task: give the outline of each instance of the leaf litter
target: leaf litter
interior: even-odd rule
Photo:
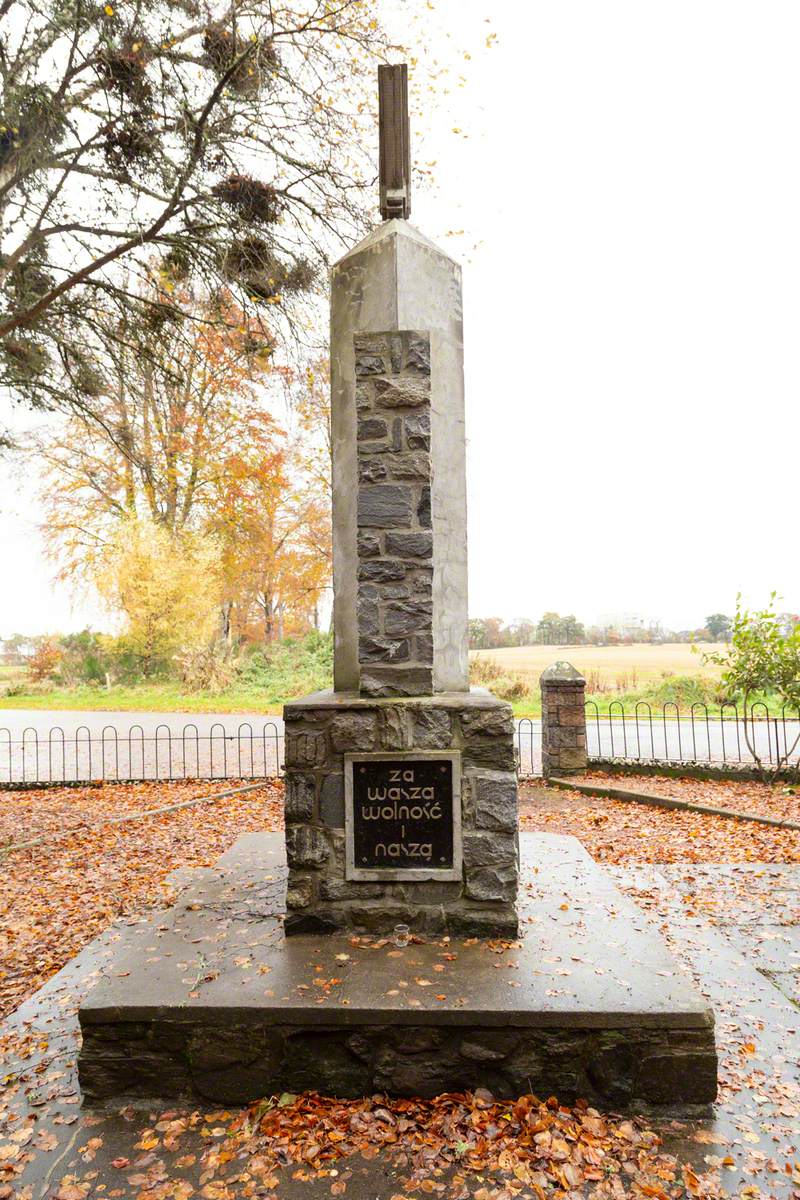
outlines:
[[[703,862],[712,863],[777,862],[800,863],[800,832],[735,820],[731,818],[660,808],[632,802],[587,797],[577,792],[558,791],[538,782],[526,782],[520,786],[520,829],[576,835],[593,858],[602,863],[662,863]],[[627,787],[635,787],[629,777]]]
[[[109,1117],[80,1111],[75,1076],[76,1030],[58,1046],[29,1025],[5,1034],[0,1049],[10,1070],[0,1105],[0,1199],[84,1200],[95,1195],[135,1200],[278,1198],[284,1182],[309,1185],[313,1194],[361,1193],[369,1163],[378,1160],[397,1174],[389,1200],[419,1193],[480,1200],[505,1200],[509,1197],[654,1197],[658,1200],[724,1195],[728,1175],[744,1200],[796,1194],[800,1186],[797,1140],[798,1090],[762,1047],[763,1022],[747,1011],[751,997],[732,998],[729,1004],[715,1002],[722,1045],[722,1091],[717,1123],[649,1121],[603,1114],[581,1102],[569,1106],[529,1096],[503,1103],[484,1091],[440,1096],[434,1100],[371,1098],[353,1101],[284,1094],[232,1112],[124,1110]],[[25,882],[20,872],[0,883],[0,902],[17,924],[3,948],[3,967],[16,966],[10,994],[22,999],[118,914],[140,912],[170,900],[166,876],[178,866],[209,865],[245,830],[281,827],[281,789],[270,785],[261,792],[230,798],[204,810],[201,822],[192,808],[109,830],[77,830],[63,843],[65,864],[49,866],[44,848],[25,852],[26,863],[42,874],[30,909],[38,930],[31,943],[40,953],[31,967],[13,943],[24,935]],[[578,834],[592,855],[611,864],[676,863],[683,905],[700,920],[712,920],[712,875],[703,880],[703,863],[728,862],[797,862],[797,843],[786,831],[768,830],[751,845],[754,826],[633,805],[604,802],[601,808],[581,797],[524,789],[522,827]],[[23,795],[31,823],[50,828],[81,815],[96,824],[97,814],[182,799],[173,786],[158,785],[152,790],[87,789],[85,796]],[[673,934],[665,898],[654,889],[627,887],[640,904],[662,918],[665,934]],[[41,1156],[56,1159],[43,1189],[25,1181]],[[675,933],[674,947],[691,967],[698,953]],[[729,901],[740,905],[751,891],[734,876]],[[773,894],[767,871],[741,867],[760,879],[766,904]],[[67,1126],[71,1158],[63,1157],[63,1140],[43,1125]],[[19,808],[13,821],[3,804],[0,829],[20,832]],[[81,997],[73,987],[57,1003],[73,1014]],[[42,895],[51,885],[57,901],[49,906]],[[672,1128],[677,1131],[678,1151],[671,1153]],[[719,1113],[727,1105],[729,1120],[719,1125]],[[120,1145],[120,1120],[129,1130]],[[773,1153],[763,1149],[765,1137],[774,1143]],[[40,946],[53,946],[43,960]],[[68,901],[63,921],[58,907]]]
[[[576,782],[624,788],[641,792],[715,807],[734,812],[745,812],[760,816],[800,823],[800,782],[793,784],[786,782],[762,782],[757,780],[699,779],[688,776],[677,777],[648,774],[615,773],[602,771],[586,771],[575,777]]]
[[[0,1016],[8,1014],[116,919],[167,905],[173,893],[166,879],[176,868],[210,866],[244,832],[282,828],[283,791],[281,783],[265,783],[264,787],[209,804],[162,813],[154,812],[140,820],[105,826],[101,822],[143,809],[155,809],[238,785],[236,780],[222,783],[157,783],[0,792],[0,848],[31,836],[62,834],[57,840],[10,852],[0,862]]]

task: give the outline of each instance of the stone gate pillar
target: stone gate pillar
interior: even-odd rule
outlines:
[[[585,679],[570,663],[558,661],[543,672],[540,679],[542,707],[542,767],[544,777],[574,773],[587,769],[587,753],[585,703]]]

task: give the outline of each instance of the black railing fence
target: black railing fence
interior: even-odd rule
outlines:
[[[245,779],[258,781],[283,774],[284,740],[282,721],[225,723],[215,721],[202,732],[194,722],[180,727],[160,723],[148,732],[138,723],[123,731],[111,724],[92,729],[86,724],[68,732],[59,726],[47,729],[31,727],[15,731],[0,726],[0,786],[23,784]],[[701,763],[745,766],[754,762],[753,749],[764,765],[800,765],[800,712],[783,711],[779,716],[770,715],[764,704],[755,704],[746,715],[733,703],[713,712],[701,703],[681,712],[676,704],[653,706],[643,701],[626,710],[621,702],[611,702],[603,714],[594,701],[586,701],[588,760],[608,759],[653,763]],[[541,721],[523,717],[516,722],[515,743],[521,777],[541,775]]]
[[[528,718],[522,718],[516,721],[515,744],[519,775],[524,778],[541,775],[542,766],[541,753],[541,721]]]
[[[588,759],[616,759],[633,762],[702,763],[738,766],[752,764],[756,757],[765,765],[796,765],[800,760],[800,710],[783,709],[779,715],[771,715],[763,702],[754,704],[746,710],[733,703],[726,703],[711,712],[706,704],[694,703],[689,710],[680,710],[675,702],[656,706],[640,701],[626,711],[621,701],[610,702],[607,713],[601,714],[595,701],[586,701]]]
[[[0,726],[0,785],[95,782],[120,782],[274,778],[284,772],[284,737],[282,724],[272,721],[261,724],[246,722],[235,727],[216,722],[202,733],[194,723],[179,727],[160,723],[149,733],[138,723],[123,731],[112,725],[91,729],[85,724],[70,732],[59,726],[44,730],[32,726],[16,732]],[[516,747],[521,776],[532,776],[541,773],[541,722],[525,718],[516,723]]]
[[[232,730],[217,722],[202,734],[194,723],[178,728],[158,724],[150,734],[137,724],[122,732],[110,724],[95,732],[84,725],[67,734],[61,726],[42,731],[30,726],[14,736],[8,728],[0,728],[0,784],[150,781],[196,779],[262,779],[281,774],[283,766],[283,734],[274,721],[261,724],[242,723]]]

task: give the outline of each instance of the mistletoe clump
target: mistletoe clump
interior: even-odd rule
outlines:
[[[153,89],[146,72],[147,60],[146,42],[129,38],[118,48],[108,48],[100,57],[99,69],[107,90],[115,91],[128,99],[137,106],[149,104],[152,100]]]
[[[222,201],[231,207],[244,222],[255,224],[272,224],[278,220],[282,211],[282,207],[278,195],[272,186],[245,175],[233,174],[215,186],[213,192]]]
[[[227,87],[243,96],[257,95],[279,64],[278,56],[271,39],[249,41],[226,29],[210,26],[204,32],[203,47],[208,65],[219,78],[226,77]]]
[[[141,168],[151,160],[155,149],[157,140],[151,128],[145,125],[132,123],[110,129],[103,146],[103,150],[109,169],[122,181],[129,179],[131,167]]]
[[[288,266],[278,258],[270,244],[262,238],[251,236],[231,244],[226,251],[223,262],[223,270],[227,278],[242,284],[251,296],[269,302],[277,302],[283,293],[308,290],[313,284],[315,273],[313,266],[304,259],[298,259]]]

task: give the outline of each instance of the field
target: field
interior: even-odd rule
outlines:
[[[698,702],[716,706],[724,696],[719,689],[720,668],[705,663],[702,655],[727,649],[722,644],[704,643],[695,648],[686,642],[659,645],[643,644],[611,646],[556,645],[511,647],[471,652],[471,678],[474,683],[486,686],[502,698],[510,700],[518,716],[537,715],[539,710],[539,679],[543,670],[557,661],[567,661],[585,676],[587,693],[604,713],[610,704],[646,701],[656,705],[676,704],[685,711]],[[772,700],[765,697],[771,710]]]
[[[703,664],[702,653],[722,648],[707,643],[696,653],[690,644],[599,646],[527,646],[470,652],[472,684],[486,686],[502,698],[510,700],[518,717],[539,714],[539,677],[543,669],[559,660],[566,660],[583,673],[587,681],[587,692],[604,712],[610,702],[646,699],[654,703],[675,702],[685,709],[695,702],[714,703],[719,669]],[[104,685],[33,684],[23,667],[0,666],[0,709],[160,711],[279,714],[284,701],[331,685],[331,639],[317,640],[307,645],[303,641],[274,648],[266,658],[252,660],[224,689],[216,691],[186,691],[176,680]]]
[[[697,651],[691,644],[675,643],[661,645],[639,644],[627,646],[531,646],[472,651],[470,657],[492,661],[506,674],[525,677],[532,687],[537,685],[541,672],[555,661],[566,660],[586,677],[588,692],[607,690],[627,692],[646,688],[671,675],[718,677],[718,668],[703,664],[702,654],[725,649],[723,645],[705,643]]]

